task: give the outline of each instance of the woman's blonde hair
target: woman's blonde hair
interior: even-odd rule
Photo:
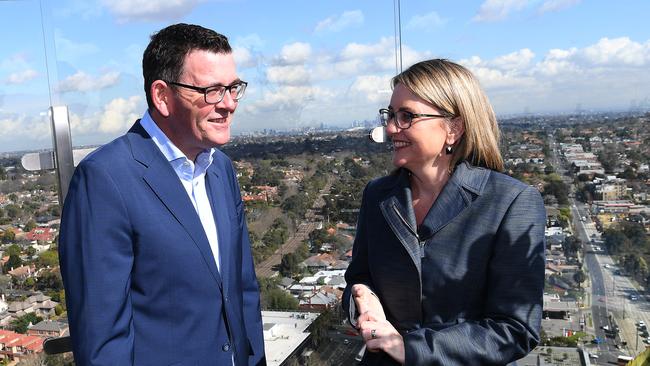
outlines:
[[[497,171],[503,171],[504,165],[499,149],[500,134],[495,115],[487,97],[474,76],[469,70],[460,65],[445,59],[434,59],[416,63],[392,79],[393,88],[398,84],[402,84],[416,95],[440,110],[441,113],[450,117],[448,122],[453,123],[459,118],[465,129],[463,136],[454,146],[450,166],[450,172],[460,161],[467,160],[474,165],[485,167]]]

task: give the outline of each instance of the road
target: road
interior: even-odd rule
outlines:
[[[598,345],[600,362],[615,362],[618,355],[626,353],[634,356],[645,349],[645,345],[637,330],[635,323],[640,320],[650,322],[650,305],[634,286],[627,277],[621,276],[612,258],[606,253],[604,244],[600,239],[600,235],[590,217],[584,204],[572,200],[572,213],[577,229],[577,237],[584,243],[586,251],[585,262],[591,279],[592,301],[592,317],[596,336],[607,341]],[[620,332],[616,338],[607,338],[602,326],[614,327],[619,326]],[[630,301],[630,294],[636,295],[638,300]]]
[[[283,255],[294,252],[304,240],[308,239],[309,234],[320,225],[314,220],[318,220],[318,213],[324,204],[323,196],[329,193],[333,179],[331,176],[324,187],[320,192],[311,209],[307,211],[305,220],[299,224],[295,233],[279,248],[263,262],[256,265],[256,273],[257,277],[264,277],[269,278],[277,276],[279,272],[277,269],[281,261]]]

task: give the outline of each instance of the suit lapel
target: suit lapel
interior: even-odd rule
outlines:
[[[382,214],[396,236],[404,247],[421,277],[421,254],[417,232],[417,228],[416,221],[412,205],[411,191],[409,187],[408,176],[408,172],[403,169],[400,172],[396,183],[387,194],[379,203]]]
[[[221,279],[215,263],[211,249],[200,219],[178,177],[169,163],[142,127],[138,121],[129,132],[129,138],[134,158],[147,167],[143,175],[143,179],[165,206],[170,213],[176,219],[189,235],[201,253],[205,262],[217,283],[221,288]]]
[[[230,222],[226,201],[226,196],[227,190],[222,178],[218,173],[215,164],[220,164],[216,155],[206,175],[206,187],[210,200],[213,216],[216,222],[220,262],[220,272],[223,283],[228,283],[228,276],[230,268],[230,263],[229,258],[231,258],[230,249],[232,240],[230,231],[231,225],[236,224]]]

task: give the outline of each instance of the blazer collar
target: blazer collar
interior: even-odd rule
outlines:
[[[464,210],[471,205],[472,201],[482,193],[490,173],[489,169],[480,168],[471,166],[468,162],[462,162],[456,168],[454,172],[430,209],[419,228],[420,239],[424,240],[428,239],[454,219]]]
[[[208,240],[199,217],[173,168],[143,128],[138,120],[127,133],[127,138],[129,142],[134,159],[144,165],[146,168],[143,174],[143,179],[163,203],[167,209],[184,228],[200,251],[216,282],[221,287],[222,283]]]
[[[412,206],[412,199],[409,176],[410,172],[405,169],[398,170],[394,177],[386,187],[387,193],[381,201],[379,205],[395,207],[391,210],[382,210],[385,216],[396,216],[392,219],[399,219],[412,235],[421,241],[429,238],[442,228],[469,206],[474,199],[482,194],[490,174],[490,170],[484,168],[474,167],[465,161],[458,164],[452,175],[432,206],[419,228],[417,226],[414,212]]]

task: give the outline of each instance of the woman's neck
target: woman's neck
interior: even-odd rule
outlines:
[[[450,176],[448,168],[440,169],[431,169],[415,172],[411,172],[410,179],[412,195],[412,203],[418,227],[423,221],[431,207],[439,195]]]

